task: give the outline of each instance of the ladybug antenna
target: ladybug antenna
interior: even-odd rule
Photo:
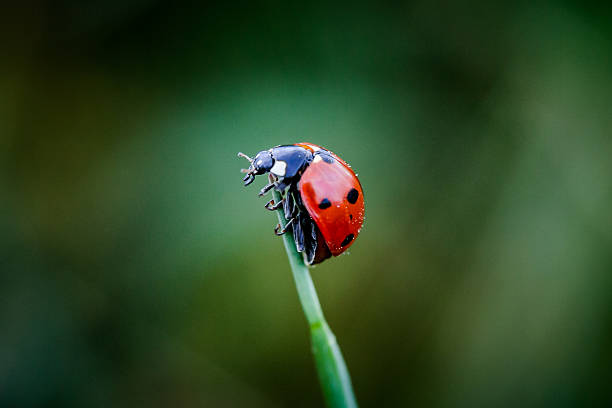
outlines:
[[[254,160],[245,154],[241,152],[240,151],[237,155],[238,157],[242,157],[246,159],[250,162],[252,163],[253,161]]]
[[[238,157],[242,157],[248,160],[251,164],[250,168],[248,169],[241,169],[242,174],[243,173],[246,173],[247,175],[244,180],[246,181],[253,172],[252,165],[253,159],[241,152],[239,152],[238,155]]]

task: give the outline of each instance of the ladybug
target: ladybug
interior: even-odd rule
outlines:
[[[357,237],[363,224],[365,211],[362,187],[356,175],[347,163],[336,155],[323,147],[309,143],[299,143],[292,145],[283,145],[259,152],[253,159],[242,153],[238,153],[238,157],[243,157],[250,161],[250,167],[242,170],[246,175],[243,180],[246,187],[254,181],[255,176],[270,173],[270,182],[259,191],[261,197],[273,188],[284,196],[278,204],[271,200],[265,205],[266,209],[273,211],[283,207],[288,222],[282,230],[279,223],[274,230],[277,235],[283,235],[291,228],[298,252],[303,253],[305,263],[309,265],[317,264],[332,256],[338,256],[349,248]]]

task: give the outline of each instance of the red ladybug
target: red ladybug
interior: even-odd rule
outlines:
[[[303,253],[305,262],[310,265],[319,263],[332,256],[338,256],[349,248],[357,238],[364,220],[364,203],[362,187],[356,175],[346,162],[333,153],[319,146],[309,143],[299,143],[292,145],[284,145],[260,152],[252,159],[242,153],[237,154],[251,162],[249,169],[243,170],[246,174],[243,180],[245,187],[252,183],[257,175],[268,173],[273,174],[272,181],[261,189],[259,195],[262,196],[273,188],[283,194],[283,199],[278,204],[271,200],[264,206],[268,209],[274,211],[282,205],[288,222],[285,228],[281,230],[279,224],[275,229],[276,235],[282,235],[292,228],[297,250]]]

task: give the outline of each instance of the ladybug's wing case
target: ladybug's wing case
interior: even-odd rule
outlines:
[[[336,256],[342,253],[352,244],[359,233],[364,220],[364,209],[363,190],[357,177],[348,165],[348,164],[329,151],[334,160],[329,162],[316,155],[314,160],[306,169],[300,179],[298,187],[304,206],[319,228],[332,254]],[[318,150],[325,150],[318,146],[304,143],[300,145]]]

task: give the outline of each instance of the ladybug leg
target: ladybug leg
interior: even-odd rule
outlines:
[[[308,265],[312,264],[316,254],[317,247],[316,232],[314,229],[315,228],[311,220],[309,219],[304,221],[304,235],[305,257],[305,261]]]
[[[280,207],[284,205],[285,201],[285,199],[283,198],[277,203],[274,202],[274,199],[270,200],[264,207],[269,210],[271,211],[275,211],[279,209]]]
[[[289,219],[299,215],[301,213],[306,213],[306,209],[300,206],[300,195],[295,185],[293,185],[288,191],[285,199],[284,210],[286,219]]]
[[[260,196],[260,197],[264,195],[276,185],[272,182],[268,184],[261,189],[258,195]]]
[[[279,223],[274,229],[274,231],[277,236],[280,236],[285,234],[296,219],[298,217],[293,217],[295,218],[291,218],[287,223],[284,228],[281,229],[281,225]]]
[[[276,235],[282,235],[288,231],[290,225],[296,226],[295,220],[299,221],[299,216],[300,212],[294,201],[290,192],[288,192],[286,196],[283,200],[283,204],[285,215],[285,217],[288,221],[284,228],[279,231],[280,227],[280,223],[275,229]]]
[[[255,176],[253,174],[249,173],[243,178],[244,184],[244,186],[248,186],[249,185],[255,180]]]
[[[285,214],[285,218],[288,219],[292,218],[297,215],[295,210],[294,199],[292,194],[291,191],[288,191],[284,201],[283,209]]]
[[[297,221],[293,224],[293,234],[296,247],[298,252],[304,252],[305,248],[304,241],[304,234],[302,226],[304,222],[304,218],[302,215],[298,215]]]
[[[265,207],[271,210],[278,209],[282,204],[285,215],[285,217],[288,221],[284,228],[281,230],[280,223],[274,230],[277,235],[283,235],[289,230],[290,226],[293,227],[294,233],[294,238],[298,238],[303,235],[301,231],[300,220],[300,212],[295,200],[295,194],[296,192],[295,187],[291,187],[286,193],[284,198],[278,203],[274,205],[268,203]],[[276,186],[276,190],[285,190],[278,188],[284,184],[282,183]],[[274,186],[271,178],[269,183]],[[299,245],[303,248],[303,243]],[[299,229],[299,233],[295,231]],[[302,238],[301,242],[303,242]]]

